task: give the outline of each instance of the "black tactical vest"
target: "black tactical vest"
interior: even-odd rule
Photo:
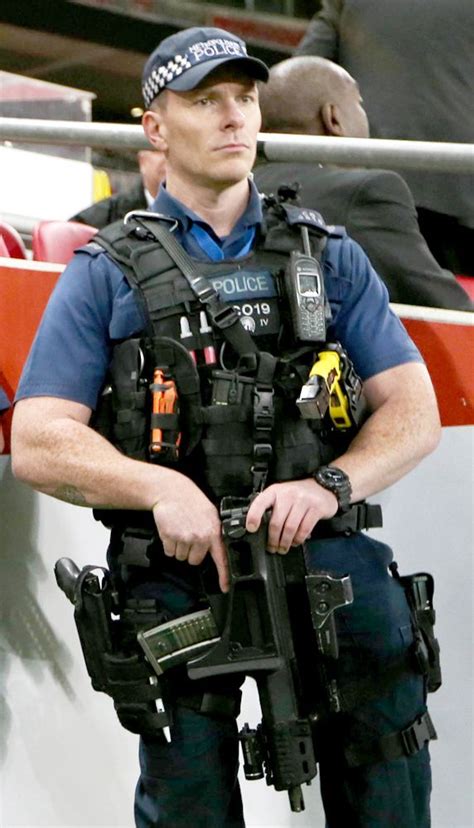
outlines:
[[[295,401],[314,361],[314,344],[296,342],[281,277],[292,250],[301,248],[301,224],[308,227],[316,257],[330,232],[318,214],[295,207],[276,205],[266,210],[263,231],[252,253],[243,259],[219,262],[192,262],[193,272],[201,288],[213,282],[225,296],[226,283],[233,286],[233,305],[241,319],[231,327],[232,306],[223,303],[215,321],[209,318],[209,304],[202,303],[173,259],[153,234],[158,221],[145,212],[138,218],[106,227],[95,239],[120,266],[149,321],[141,335],[115,345],[107,381],[94,420],[95,427],[120,450],[131,458],[167,464],[193,478],[214,502],[225,495],[246,496],[271,482],[305,478],[344,449],[348,436],[316,430],[311,420],[302,419]],[[176,383],[178,401],[175,412],[169,415],[152,415],[153,376],[158,367]],[[179,442],[178,450],[149,455],[152,426],[160,427],[172,449]],[[275,287],[273,296],[251,298],[252,288],[267,285],[269,278]],[[235,296],[240,286],[246,295],[240,303]],[[209,363],[209,354],[215,354],[218,363]],[[107,513],[107,524],[114,522],[114,515]]]

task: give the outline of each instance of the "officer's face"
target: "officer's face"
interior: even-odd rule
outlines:
[[[208,187],[217,190],[230,186],[247,178],[255,160],[257,136],[261,123],[257,86],[254,80],[234,71],[223,68],[214,72],[197,88],[188,92],[174,92],[167,90],[159,96],[153,114],[157,134],[167,157],[167,181],[178,179],[189,186]]]

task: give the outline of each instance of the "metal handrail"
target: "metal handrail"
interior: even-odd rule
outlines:
[[[474,144],[377,139],[339,138],[316,136],[259,133],[258,152],[269,161],[306,161],[354,166],[428,170],[440,172],[474,172]],[[137,149],[150,148],[141,126],[110,123],[101,123],[58,121],[2,117],[0,121],[0,141],[89,146],[94,148]]]

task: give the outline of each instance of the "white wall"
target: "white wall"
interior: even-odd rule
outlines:
[[[86,511],[37,494],[12,479],[8,457],[0,461],[0,828],[131,828],[133,795],[138,766],[136,737],[120,728],[108,698],[91,690],[82,660],[70,605],[56,586],[52,569],[57,558],[66,555],[81,563],[103,563],[107,532]],[[437,632],[442,648],[444,686],[431,699],[430,707],[440,739],[431,745],[434,777],[433,828],[470,828],[472,824],[472,493],[472,428],[445,428],[442,442],[436,453],[380,499],[385,505],[385,527],[378,535],[393,546],[402,572],[430,570],[436,579]],[[247,828],[322,827],[324,823],[316,782],[305,790],[306,812],[291,815],[285,793],[277,793],[262,782],[244,783]],[[258,712],[254,686],[247,682],[241,721],[257,722]]]
[[[91,204],[93,200],[93,169],[90,163],[6,146],[0,146],[0,179],[2,183],[0,190],[0,212],[13,216],[23,216],[36,220],[65,220]]]

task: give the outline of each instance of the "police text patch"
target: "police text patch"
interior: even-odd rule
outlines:
[[[234,306],[240,317],[242,325],[252,334],[256,335],[269,334],[277,334],[280,327],[280,319],[275,281],[270,271],[244,269],[233,272],[208,277],[221,300]]]

